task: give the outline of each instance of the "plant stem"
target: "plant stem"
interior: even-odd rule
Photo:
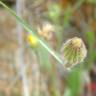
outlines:
[[[20,24],[19,22],[17,25],[18,38],[18,42],[20,46],[19,47],[19,51],[18,49],[19,53],[17,58],[18,58],[19,69],[22,80],[23,89],[22,94],[23,92],[23,96],[31,96],[29,95],[30,91],[29,93],[29,87],[28,89],[29,85],[28,87],[28,82],[26,74],[26,68],[24,62],[24,54],[23,41],[23,29]],[[24,8],[24,0],[16,0],[16,8],[17,14],[21,17],[22,17],[22,13]]]

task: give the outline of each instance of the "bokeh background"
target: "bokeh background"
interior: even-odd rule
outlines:
[[[22,77],[20,73],[23,67],[25,68],[26,75],[30,96],[96,96],[96,0],[0,0],[3,2],[9,7],[16,12],[18,16],[25,20],[31,25],[33,30],[38,33],[38,28],[44,28],[47,23],[51,28],[47,34],[45,29],[45,32],[40,37],[44,39],[52,48],[55,51],[60,54],[60,51],[62,46],[65,41],[71,38],[76,37],[81,37],[84,42],[88,51],[87,57],[86,58],[82,64],[79,64],[70,71],[72,72],[66,72],[61,64],[58,63],[43,47],[38,44],[39,47],[35,46],[36,47],[32,46],[29,45],[27,40],[26,39],[28,34],[24,28],[18,23],[17,22],[15,17],[13,16],[0,5],[0,96],[23,96],[24,91],[23,88]]]

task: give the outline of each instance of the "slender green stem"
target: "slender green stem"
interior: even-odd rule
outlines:
[[[56,54],[53,50],[49,49],[49,47],[44,44],[46,43],[44,43],[40,40],[39,39],[40,44],[53,56],[54,56],[54,57],[59,63],[63,64],[63,62]]]
[[[8,11],[13,15],[16,19],[28,32],[33,35],[36,35],[35,32],[34,33],[30,25],[28,24],[23,20],[22,19],[22,18],[18,17],[20,16],[17,16],[15,12],[8,7],[1,1],[0,0],[0,4]],[[57,56],[57,54],[49,47],[39,38],[38,39],[39,43],[53,56],[59,63],[63,64],[63,61],[59,58],[61,57]],[[37,37],[38,37],[38,36],[37,35]]]

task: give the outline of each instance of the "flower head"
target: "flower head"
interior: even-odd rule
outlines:
[[[87,54],[87,50],[81,38],[75,37],[71,39],[70,39],[67,41],[66,41],[61,50],[62,57],[65,61],[66,62],[65,66],[68,67],[72,67],[72,66],[82,62],[85,58]]]
[[[36,37],[32,35],[28,35],[27,40],[29,44],[33,47],[36,47],[38,45],[38,41],[37,37]]]

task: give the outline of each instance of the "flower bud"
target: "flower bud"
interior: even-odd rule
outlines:
[[[85,58],[87,54],[87,50],[82,40],[83,39],[77,38],[79,37],[75,37],[71,39],[70,39],[67,41],[66,41],[61,50],[62,57],[65,62],[66,62],[65,67],[66,67],[69,68],[67,67],[71,68],[72,66],[82,62]]]

